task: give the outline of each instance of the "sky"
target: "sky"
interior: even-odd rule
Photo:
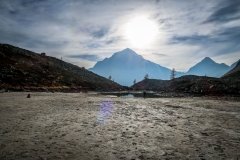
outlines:
[[[147,59],[166,67],[175,69],[181,71],[185,71],[205,57],[210,57],[218,63],[225,63],[229,65],[240,59],[240,0],[135,0],[34,0],[0,0],[0,43],[6,43],[14,45],[40,53],[44,51],[47,55],[56,57],[80,66],[88,68],[92,67],[96,62],[110,56],[114,53],[126,48],[130,48]],[[146,30],[137,30],[142,28]],[[153,36],[149,40],[149,36]]]

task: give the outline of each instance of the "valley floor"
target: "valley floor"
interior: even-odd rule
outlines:
[[[124,98],[106,95],[100,95],[93,93],[84,94],[82,93],[31,93],[31,98],[26,98],[28,93],[0,93],[0,160],[7,160],[13,159],[24,160],[71,159],[86,160],[104,160],[127,159],[131,160],[154,159],[240,159],[240,101],[217,100],[202,98]]]

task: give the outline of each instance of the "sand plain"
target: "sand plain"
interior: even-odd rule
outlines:
[[[94,93],[31,93],[31,98],[26,98],[28,93],[22,92],[17,92],[13,93],[0,93],[0,160],[57,160],[62,159],[85,160],[116,160],[121,159],[134,160],[177,159],[240,159],[240,102],[233,100],[220,100],[208,98],[149,98],[119,97],[107,95],[101,95]]]

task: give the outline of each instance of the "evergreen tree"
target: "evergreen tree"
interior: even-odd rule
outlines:
[[[147,73],[144,77],[145,80],[149,78],[149,75]]]
[[[173,68],[171,72],[171,77],[170,78],[171,80],[175,79],[176,73],[175,69]]]

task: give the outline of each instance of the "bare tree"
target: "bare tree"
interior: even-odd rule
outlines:
[[[107,78],[110,80],[112,79],[111,75]]]
[[[171,72],[171,77],[170,78],[171,80],[175,79],[176,73],[175,69],[173,68]]]
[[[147,73],[144,77],[145,80],[149,78],[149,75]]]

